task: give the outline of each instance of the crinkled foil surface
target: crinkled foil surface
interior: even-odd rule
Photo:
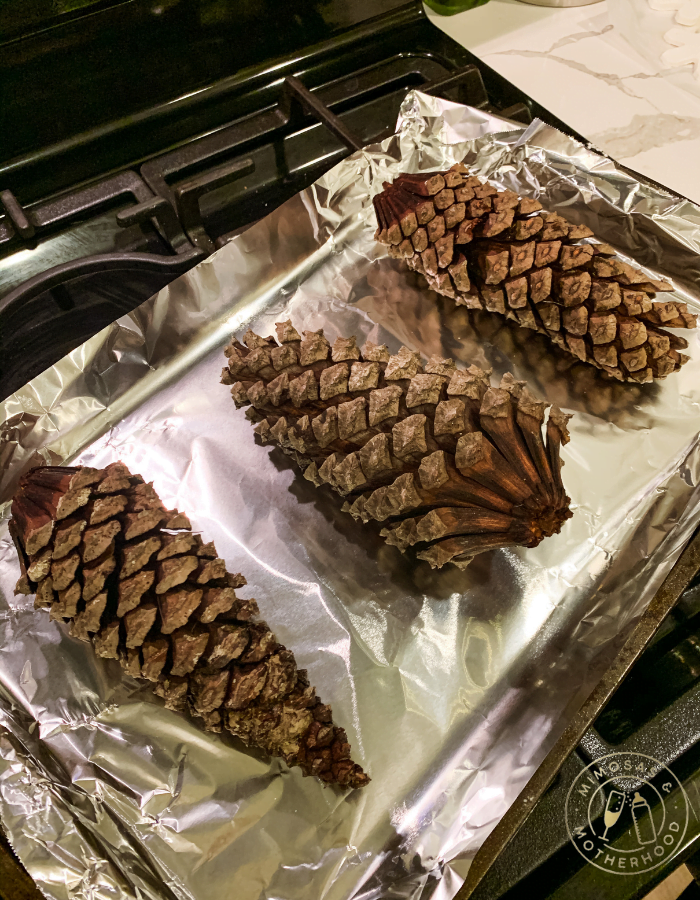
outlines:
[[[429,170],[463,160],[496,183],[534,196],[593,231],[658,276],[669,277],[694,309],[700,296],[700,209],[630,178],[608,161],[540,122],[524,128],[462,106],[411,92],[405,101],[397,135],[354,155],[207,260],[42,374],[0,407],[3,520],[0,535],[0,808],[13,847],[49,898],[191,898],[195,900],[448,898],[454,895],[476,850],[534,771],[670,568],[699,519],[700,341],[691,331],[690,363],[657,385],[610,387],[597,377],[549,370],[538,336],[507,324],[490,341],[483,320],[422,288],[416,277],[375,243],[371,195],[402,170]],[[223,347],[232,331],[272,332],[274,322],[291,317],[298,330],[324,328],[331,343],[339,333],[455,358],[528,379],[536,393],[574,413],[563,476],[576,513],[560,534],[532,550],[498,551],[479,556],[466,571],[415,564],[342,512],[337,497],[306,483],[279,452],[255,444],[251,427],[219,381]],[[153,483],[167,505],[181,508],[217,547],[231,571],[243,571],[265,617],[347,729],[355,756],[374,778],[369,787],[346,795],[241,748],[232,738],[202,733],[110,662],[100,660],[12,588],[20,572],[7,534],[8,501],[22,471],[40,461],[75,461],[101,466],[118,458]]]

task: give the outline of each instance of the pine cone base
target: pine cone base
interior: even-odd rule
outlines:
[[[92,644],[97,656],[116,659],[130,675],[152,682],[154,692],[164,699],[166,707],[196,716],[208,731],[228,730],[249,745],[327,782],[354,789],[370,782],[368,776],[352,761],[345,731],[333,723],[331,709],[319,700],[304,671],[297,668],[293,654],[277,641],[265,622],[259,620],[256,600],[238,598],[235,590],[247,584],[244,576],[229,573],[212,543],[204,543],[183,513],[166,509],[153,488],[119,462],[100,470],[87,467],[39,467],[24,475],[13,501],[10,528],[23,571],[16,592],[36,595],[35,606],[47,608],[54,620],[70,622],[70,635]]]

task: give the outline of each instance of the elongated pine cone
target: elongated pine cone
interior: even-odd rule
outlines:
[[[388,246],[391,257],[404,258],[409,266],[423,275],[432,289],[470,308],[502,314],[524,327],[546,334],[554,343],[577,358],[598,367],[616,379],[645,383],[677,371],[689,358],[680,351],[688,347],[687,341],[661,328],[695,328],[697,319],[680,301],[652,301],[656,293],[673,290],[672,284],[652,280],[620,259],[608,244],[584,242],[594,234],[585,225],[573,225],[556,213],[543,212],[539,202],[493,186],[468,173],[467,167],[458,163],[446,172],[400,176],[373,199],[378,225],[375,238]]]
[[[555,408],[549,413],[544,444],[541,432],[546,405],[535,400],[521,383],[506,374],[499,388],[491,388],[487,373],[474,366],[463,372],[449,359],[431,358],[424,367],[418,354],[403,347],[392,357],[386,347],[367,342],[360,352],[354,337],[337,339],[332,348],[322,332],[304,332],[303,339],[289,321],[276,324],[278,341],[248,332],[241,343],[234,339],[225,350],[229,363],[222,373],[222,383],[231,384],[236,407],[252,404],[246,415],[258,424],[255,430],[263,442],[274,441],[293,458],[315,485],[326,483],[347,499],[343,509],[366,522],[372,519],[388,523],[381,536],[403,551],[414,545],[418,556],[438,568],[448,562],[465,565],[480,551],[515,545],[536,546],[545,537],[559,532],[564,521],[572,515],[561,480],[560,444],[568,442],[567,417]]]
[[[205,729],[220,732],[224,727],[244,742],[328,782],[355,788],[369,783],[369,777],[352,761],[345,731],[333,724],[330,706],[321,704],[304,671],[297,669],[293,653],[279,643],[264,621],[259,621],[256,600],[237,598],[235,589],[246,584],[245,577],[230,574],[211,543],[205,544],[182,512],[166,510],[152,486],[117,461],[102,470],[86,467],[38,467],[23,476],[13,502],[10,529],[23,569],[17,592],[36,595],[35,607],[48,607],[52,619],[70,621],[70,635],[92,644],[98,656],[117,659],[130,675],[151,681],[168,708],[185,711],[203,720]]]

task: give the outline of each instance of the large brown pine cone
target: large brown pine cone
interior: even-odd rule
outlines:
[[[386,347],[367,342],[360,352],[354,337],[337,339],[332,348],[321,331],[298,334],[289,321],[276,324],[279,342],[248,332],[241,343],[234,339],[225,350],[229,362],[222,374],[222,383],[230,384],[237,407],[253,404],[247,413],[262,441],[274,441],[304,469],[305,477],[317,485],[326,483],[347,499],[343,509],[366,522],[372,519],[388,523],[381,535],[402,551],[414,545],[418,556],[437,568],[448,562],[466,564],[481,551],[516,545],[534,547],[545,537],[559,532],[564,521],[572,515],[561,480],[560,444],[568,442],[567,417],[554,407],[550,413],[544,443],[541,432],[546,406],[533,398],[523,384],[506,375],[498,388],[491,388],[487,373],[474,366],[458,371],[453,360],[432,358],[424,367],[418,354],[403,347],[392,357]]]
[[[250,746],[279,757],[326,782],[354,788],[367,784],[370,778],[352,761],[345,731],[333,724],[330,706],[321,704],[303,669],[298,671],[292,652],[282,646],[258,615],[256,600],[237,598],[234,589],[247,584],[244,577],[228,573],[212,542],[205,545],[184,514],[165,508],[153,488],[118,462],[101,470],[85,467],[38,467],[23,475],[12,505],[11,533],[23,568],[17,591],[36,595],[35,606],[49,608],[52,619],[70,621],[70,633],[80,640],[91,641],[98,656],[117,659],[130,675],[151,681],[168,708],[186,711],[203,720],[205,729],[220,732],[223,726]]]
[[[617,257],[609,245],[584,242],[594,234],[584,225],[573,225],[557,214],[543,212],[540,202],[501,190],[469,174],[466,167],[459,163],[446,172],[416,175],[402,174],[373,199],[378,223],[375,239],[389,246],[391,256],[405,258],[409,266],[421,273],[433,289],[470,308],[503,314],[526,328],[539,331],[580,360],[592,364],[617,379],[645,383],[677,371],[689,358],[680,352],[689,344],[661,327],[695,328],[696,316],[688,312],[687,305],[678,301],[658,302],[651,299],[657,292],[674,290],[667,282],[653,281]]]

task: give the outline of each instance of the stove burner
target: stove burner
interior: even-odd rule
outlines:
[[[58,197],[23,207],[11,189],[0,193],[5,216],[0,218],[0,255],[6,247],[6,259],[0,259],[0,288],[11,288],[0,300],[0,397],[6,396],[112,321],[127,312],[230,240],[235,234],[308,185],[347,154],[391,134],[400,102],[408,88],[419,85],[422,91],[448,96],[493,110],[479,69],[472,64],[451,68],[427,55],[394,57],[337,78],[311,92],[299,78],[291,74],[278,81],[278,103],[182,144],[179,148],[146,160],[138,172],[130,168]],[[506,116],[530,121],[530,110],[520,101],[501,111]]]

